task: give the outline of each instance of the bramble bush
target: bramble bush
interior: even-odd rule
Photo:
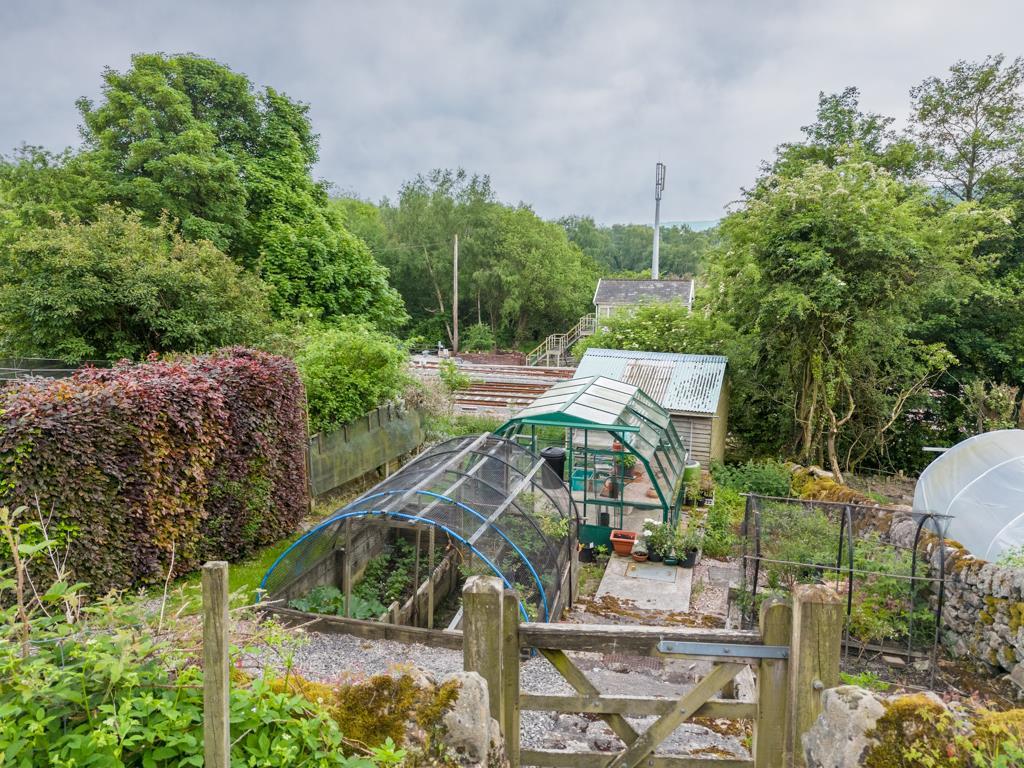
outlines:
[[[791,473],[783,463],[773,460],[768,459],[759,461],[750,460],[743,464],[725,464],[713,461],[711,469],[715,484],[738,491],[770,496],[787,497],[791,494]]]
[[[77,579],[89,582],[97,593],[163,580],[172,564],[175,575],[189,571],[205,559],[237,559],[292,532],[308,505],[303,448],[306,440],[301,384],[294,366],[288,359],[241,348],[232,348],[196,358],[81,370],[67,379],[19,381],[0,394],[0,504],[27,505],[49,521],[49,527],[70,543],[68,564]]]

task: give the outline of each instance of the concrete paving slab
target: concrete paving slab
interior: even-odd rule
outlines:
[[[596,594],[597,599],[607,595],[622,601],[630,601],[636,608],[678,613],[688,613],[693,570],[667,566],[659,563],[637,563],[630,558],[614,556],[610,560]]]

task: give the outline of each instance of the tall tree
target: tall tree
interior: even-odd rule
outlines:
[[[915,341],[910,332],[928,292],[940,285],[948,286],[960,260],[969,258],[985,226],[998,227],[998,219],[972,206],[939,216],[923,187],[905,185],[867,161],[847,161],[830,168],[821,163],[808,165],[796,176],[774,178],[758,187],[741,210],[728,217],[722,226],[726,243],[711,262],[712,309],[733,326],[751,347],[752,368],[742,373],[758,382],[762,392],[748,401],[748,416],[774,426],[792,425],[790,448],[803,460],[826,460],[838,475],[851,464],[859,444],[875,442],[894,425],[910,398],[929,384],[953,360],[942,344]]]
[[[1024,57],[1009,62],[1000,54],[986,57],[982,62],[959,61],[953,65],[947,78],[931,77],[909,91],[913,102],[912,133],[922,147],[924,168],[929,177],[949,195],[962,200],[972,201],[1010,172],[1021,173],[1024,153]]]
[[[213,60],[191,55],[138,54],[124,74],[108,68],[103,75],[103,95],[99,103],[79,100],[84,144],[81,152],[52,155],[29,149],[0,173],[0,182],[28,218],[39,219],[52,210],[91,219],[101,202],[115,202],[140,211],[145,221],[155,223],[168,213],[188,240],[208,240],[273,286],[272,303],[279,315],[300,307],[326,318],[357,314],[391,327],[405,318],[400,298],[388,285],[386,272],[373,259],[365,245],[345,229],[338,214],[329,208],[325,186],[310,176],[318,148],[306,107],[269,88],[257,90],[245,76]]]
[[[810,164],[821,163],[831,168],[853,156],[867,160],[899,177],[909,177],[914,171],[916,156],[914,143],[898,136],[893,128],[894,118],[860,110],[860,90],[851,86],[839,93],[829,94],[819,92],[815,121],[800,128],[805,137],[802,141],[781,144],[777,147],[775,160],[764,168],[767,175],[796,175]]]

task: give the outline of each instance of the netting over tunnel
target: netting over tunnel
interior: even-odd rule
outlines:
[[[372,519],[437,528],[463,551],[466,571],[497,575],[519,595],[525,617],[551,621],[576,542],[577,515],[574,503],[564,483],[540,457],[512,441],[489,434],[456,438],[439,444],[424,453],[303,536],[281,555],[264,577],[261,588],[270,600],[343,548],[346,521]]]

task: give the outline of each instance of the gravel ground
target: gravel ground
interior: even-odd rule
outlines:
[[[437,679],[462,670],[462,654],[458,651],[387,641],[371,641],[350,636],[310,632],[294,657],[295,671],[307,678],[329,682],[379,674],[398,673],[416,668]],[[677,698],[708,670],[706,665],[689,661],[642,659],[594,654],[574,654],[573,659],[599,689],[607,694],[662,696]],[[523,711],[521,715],[521,745],[526,748],[615,751],[624,747],[611,730],[596,716]],[[744,757],[748,754],[742,743],[743,731],[728,721],[714,721],[708,723],[683,725],[659,747],[659,752],[675,754],[711,754]],[[521,668],[521,687],[525,693],[568,694],[574,692],[561,676],[543,657],[535,656],[524,662]],[[627,719],[641,732],[654,721],[653,717]]]

